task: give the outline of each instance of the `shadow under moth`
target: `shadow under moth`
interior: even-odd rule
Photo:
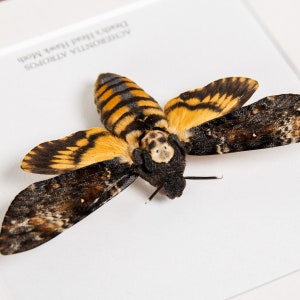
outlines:
[[[106,73],[99,75],[94,87],[96,108],[106,129],[98,127],[80,131],[60,139],[43,143],[32,149],[24,158],[21,165],[22,169],[29,172],[44,174],[57,174],[52,178],[32,184],[18,194],[12,202],[4,218],[0,236],[0,252],[6,255],[25,251],[43,244],[84,218],[127,187],[139,176],[147,181],[156,188],[155,193],[160,190],[172,199],[181,196],[186,184],[186,179],[194,179],[183,176],[186,155],[205,155],[218,154],[279,146],[300,141],[300,95],[292,94],[283,94],[264,98],[250,105],[242,107],[259,86],[255,80],[242,77],[224,78],[213,82],[204,87],[185,92],[167,102],[163,111],[156,101],[134,82],[127,78],[114,74]]]

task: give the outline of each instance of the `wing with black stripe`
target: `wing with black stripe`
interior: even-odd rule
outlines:
[[[95,102],[98,112],[105,127],[113,134],[125,140],[132,145],[136,146],[137,139],[147,130],[155,128],[153,127],[167,129],[167,122],[164,113],[158,103],[140,87],[130,79],[116,74],[109,73],[105,73],[99,75],[94,87],[95,91]]]
[[[104,129],[102,128],[92,128],[84,131],[80,131],[60,139],[43,143],[37,146],[26,155],[23,160],[21,166],[25,171],[42,174],[59,174],[87,166],[94,163],[113,159],[117,157],[123,162],[132,163],[128,150],[128,144],[123,140],[114,136]]]
[[[113,159],[113,160],[97,163],[84,168],[69,172],[47,180],[34,183],[18,194],[11,204],[5,216],[2,226],[0,237],[0,250],[2,254],[11,254],[25,251],[36,247],[46,242],[81,220],[108,201],[133,182],[137,176],[132,167],[127,163],[121,163],[119,159]]]
[[[206,122],[224,115],[242,106],[252,95],[258,87],[258,82],[250,78],[238,77],[230,77],[215,81],[202,88],[185,92],[166,103],[164,110],[169,126],[169,131],[177,135],[181,141],[187,141],[189,132],[190,129]]]
[[[190,136],[188,144],[189,154],[194,155],[199,155],[218,154],[241,151],[267,148],[295,143],[300,141],[300,95],[292,94],[281,94],[283,95],[272,96],[264,98],[250,105],[241,108],[220,118],[215,119],[204,124],[193,128],[188,131]]]

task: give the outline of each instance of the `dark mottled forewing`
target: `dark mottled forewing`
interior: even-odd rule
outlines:
[[[31,185],[17,195],[11,204],[5,216],[2,226],[0,237],[0,250],[2,254],[11,254],[25,251],[38,246],[46,242],[84,218],[109,200],[134,181],[137,176],[130,165],[125,163],[120,164],[117,158],[109,161],[94,164],[87,167],[66,173],[48,180],[38,182]]]
[[[223,117],[211,121],[190,130],[189,147],[191,155],[198,155],[217,154],[257,149],[279,146],[297,142],[300,142],[300,95],[290,94],[283,94],[281,95],[267,97],[253,104],[241,108]]]

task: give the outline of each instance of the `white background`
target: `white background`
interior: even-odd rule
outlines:
[[[222,182],[189,183],[184,197],[171,202],[162,197],[145,206],[143,200],[153,190],[140,181],[81,223],[46,245],[30,252],[10,257],[1,257],[0,287],[10,300],[21,294],[24,299],[61,297],[63,299],[81,297],[112,299],[117,296],[127,299],[167,298],[180,299],[185,296],[189,298],[222,299],[238,294],[293,271],[299,267],[298,210],[297,184],[300,179],[297,171],[299,146],[295,146],[212,158],[193,158],[189,160],[187,172],[225,175]],[[1,198],[4,202],[0,205],[2,213],[14,195],[22,188],[40,177],[23,174],[17,170],[18,162],[30,147],[46,139],[56,138],[73,131],[98,125],[92,102],[92,83],[100,69],[121,72],[135,80],[162,103],[185,89],[196,87],[223,76],[236,75],[254,76],[262,84],[255,100],[270,93],[299,92],[299,81],[239,1],[232,1],[221,9],[215,9],[217,2],[211,1],[202,6],[195,2],[196,9],[186,14],[173,1],[171,6],[159,6],[147,9],[147,17],[141,13],[131,15],[132,37],[101,47],[101,56],[95,51],[29,73],[22,70],[14,58],[23,53],[18,43],[19,52],[6,56],[1,62],[1,79],[6,109],[1,112],[2,135],[7,138],[7,146],[1,150]],[[92,1],[93,9],[86,3],[81,12],[76,5],[62,1],[53,8],[57,16],[55,23],[49,19],[44,28],[29,20],[28,14],[21,13],[18,19],[24,19],[24,26],[32,26],[23,36],[16,38],[6,30],[3,34],[8,37],[7,46],[44,34],[43,38],[46,44],[50,31],[64,26],[63,32],[72,32],[72,23],[88,16],[95,17],[102,10]],[[119,19],[122,10],[103,18],[101,24],[110,24],[110,18]],[[46,14],[41,13],[42,20],[51,15],[51,6]],[[13,1],[1,4],[13,8]],[[38,14],[29,9],[31,19]],[[36,1],[25,5],[38,5]],[[29,41],[33,46],[37,40]]]

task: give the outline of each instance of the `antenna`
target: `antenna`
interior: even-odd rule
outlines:
[[[217,179],[221,179],[224,177],[222,176],[223,177],[211,176],[204,176],[206,177],[200,176],[185,176],[184,179],[191,180],[208,180]],[[150,202],[161,189],[162,189],[163,185],[160,186],[152,193],[148,199],[149,199]]]
[[[161,186],[159,187],[152,193],[148,199],[149,199],[150,202],[161,189],[163,186]]]

